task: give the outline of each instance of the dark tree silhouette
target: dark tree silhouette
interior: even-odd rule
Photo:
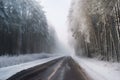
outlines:
[[[50,47],[52,48],[54,46],[50,39],[51,38],[48,27],[49,27],[47,22],[46,17],[42,8],[39,3],[34,0],[0,0],[0,55],[8,54],[12,55],[17,54],[34,53],[47,52],[51,52]]]

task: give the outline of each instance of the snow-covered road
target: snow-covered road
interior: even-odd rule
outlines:
[[[93,80],[120,80],[120,63],[116,63],[101,61],[94,59],[83,58],[79,58],[75,56],[71,57],[84,69],[85,73],[87,73],[92,79]],[[8,67],[2,68],[0,68],[0,80],[5,80],[18,72],[22,71],[23,70],[33,67],[37,65],[43,64],[55,59],[61,58],[62,57],[66,55],[59,55],[59,56],[42,59],[26,63],[21,64]]]
[[[81,67],[73,60],[71,56],[64,56],[64,57],[53,60],[41,65],[38,65],[34,67],[30,68],[26,70],[24,70],[18,73],[7,79],[8,80],[91,80],[91,78],[87,75],[86,75]]]

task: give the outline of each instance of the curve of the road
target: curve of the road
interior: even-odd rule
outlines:
[[[81,67],[71,58],[73,57],[61,57],[63,58],[56,59],[41,65],[36,66],[32,68],[30,68],[26,70],[24,70],[14,75],[8,79],[6,80],[91,80]]]

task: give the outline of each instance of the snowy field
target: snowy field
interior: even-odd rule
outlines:
[[[6,56],[8,55],[4,56],[0,56],[0,68],[5,67],[6,67],[19,64],[28,62],[40,59],[45,58],[51,57],[57,55],[55,54],[54,54],[50,55],[52,54],[42,53],[37,53],[35,54],[28,54],[16,56]]]
[[[76,56],[72,57],[76,60],[85,71],[92,79],[93,80],[120,80],[120,63],[114,63],[110,62],[100,61],[96,59],[81,58],[75,57]]]

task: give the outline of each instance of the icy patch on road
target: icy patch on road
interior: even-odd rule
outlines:
[[[26,63],[21,64],[8,67],[4,68],[0,68],[0,80],[6,80],[7,79],[18,72],[19,72],[26,69],[39,65],[50,61],[64,56],[60,55],[56,57],[47,58],[34,61]]]
[[[93,80],[120,80],[120,63],[116,63],[101,61],[97,61],[99,60],[93,59],[83,58],[73,57],[80,65],[87,73]]]

